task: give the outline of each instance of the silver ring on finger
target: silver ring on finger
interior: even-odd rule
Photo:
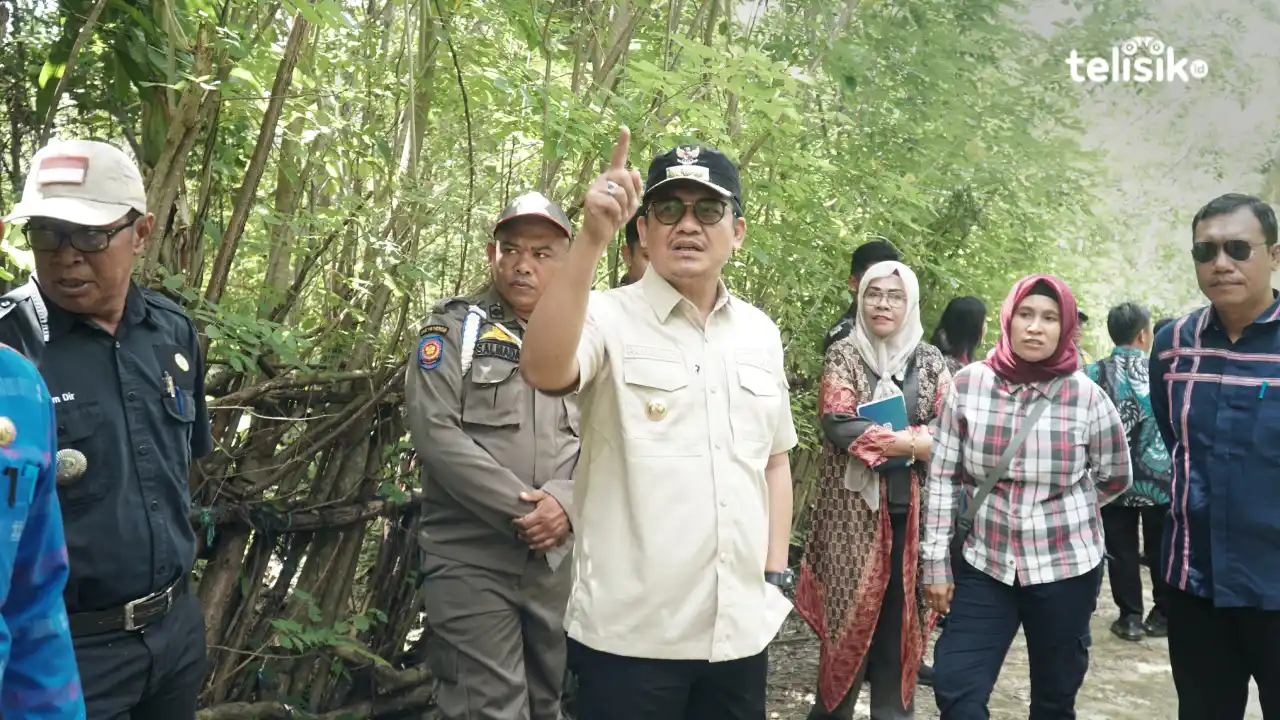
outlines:
[[[609,195],[614,196],[619,187],[617,183],[611,180],[606,182],[605,192]]]

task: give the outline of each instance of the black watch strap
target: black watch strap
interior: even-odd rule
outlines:
[[[792,572],[788,569],[780,572],[773,572],[765,571],[764,578],[766,582],[774,585],[780,588],[789,589],[793,583],[794,577]]]

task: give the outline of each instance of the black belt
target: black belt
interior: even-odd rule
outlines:
[[[136,631],[158,621],[167,615],[177,600],[188,591],[188,579],[185,573],[182,577],[167,587],[146,597],[134,600],[120,607],[103,610],[71,614],[69,619],[72,636],[89,635],[119,630]]]

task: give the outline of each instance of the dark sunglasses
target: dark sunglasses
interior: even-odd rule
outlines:
[[[1220,248],[1232,260],[1240,262],[1248,260],[1253,255],[1253,248],[1267,243],[1253,244],[1246,240],[1234,239],[1222,243],[1206,242],[1195,242],[1192,246],[1192,256],[1195,261],[1202,264],[1212,262],[1218,257]]]
[[[675,225],[683,218],[688,207],[692,207],[694,216],[702,225],[713,225],[719,222],[724,217],[728,204],[725,200],[705,198],[691,202],[687,202],[679,199],[667,199],[654,201],[649,206],[649,212],[661,223],[667,225]]]

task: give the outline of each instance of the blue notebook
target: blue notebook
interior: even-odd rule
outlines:
[[[857,406],[858,416],[871,420],[877,424],[886,426],[895,431],[905,430],[908,426],[908,419],[904,396],[896,395],[877,401]],[[875,468],[878,473],[909,466],[909,458],[903,457],[896,457],[888,460]]]

